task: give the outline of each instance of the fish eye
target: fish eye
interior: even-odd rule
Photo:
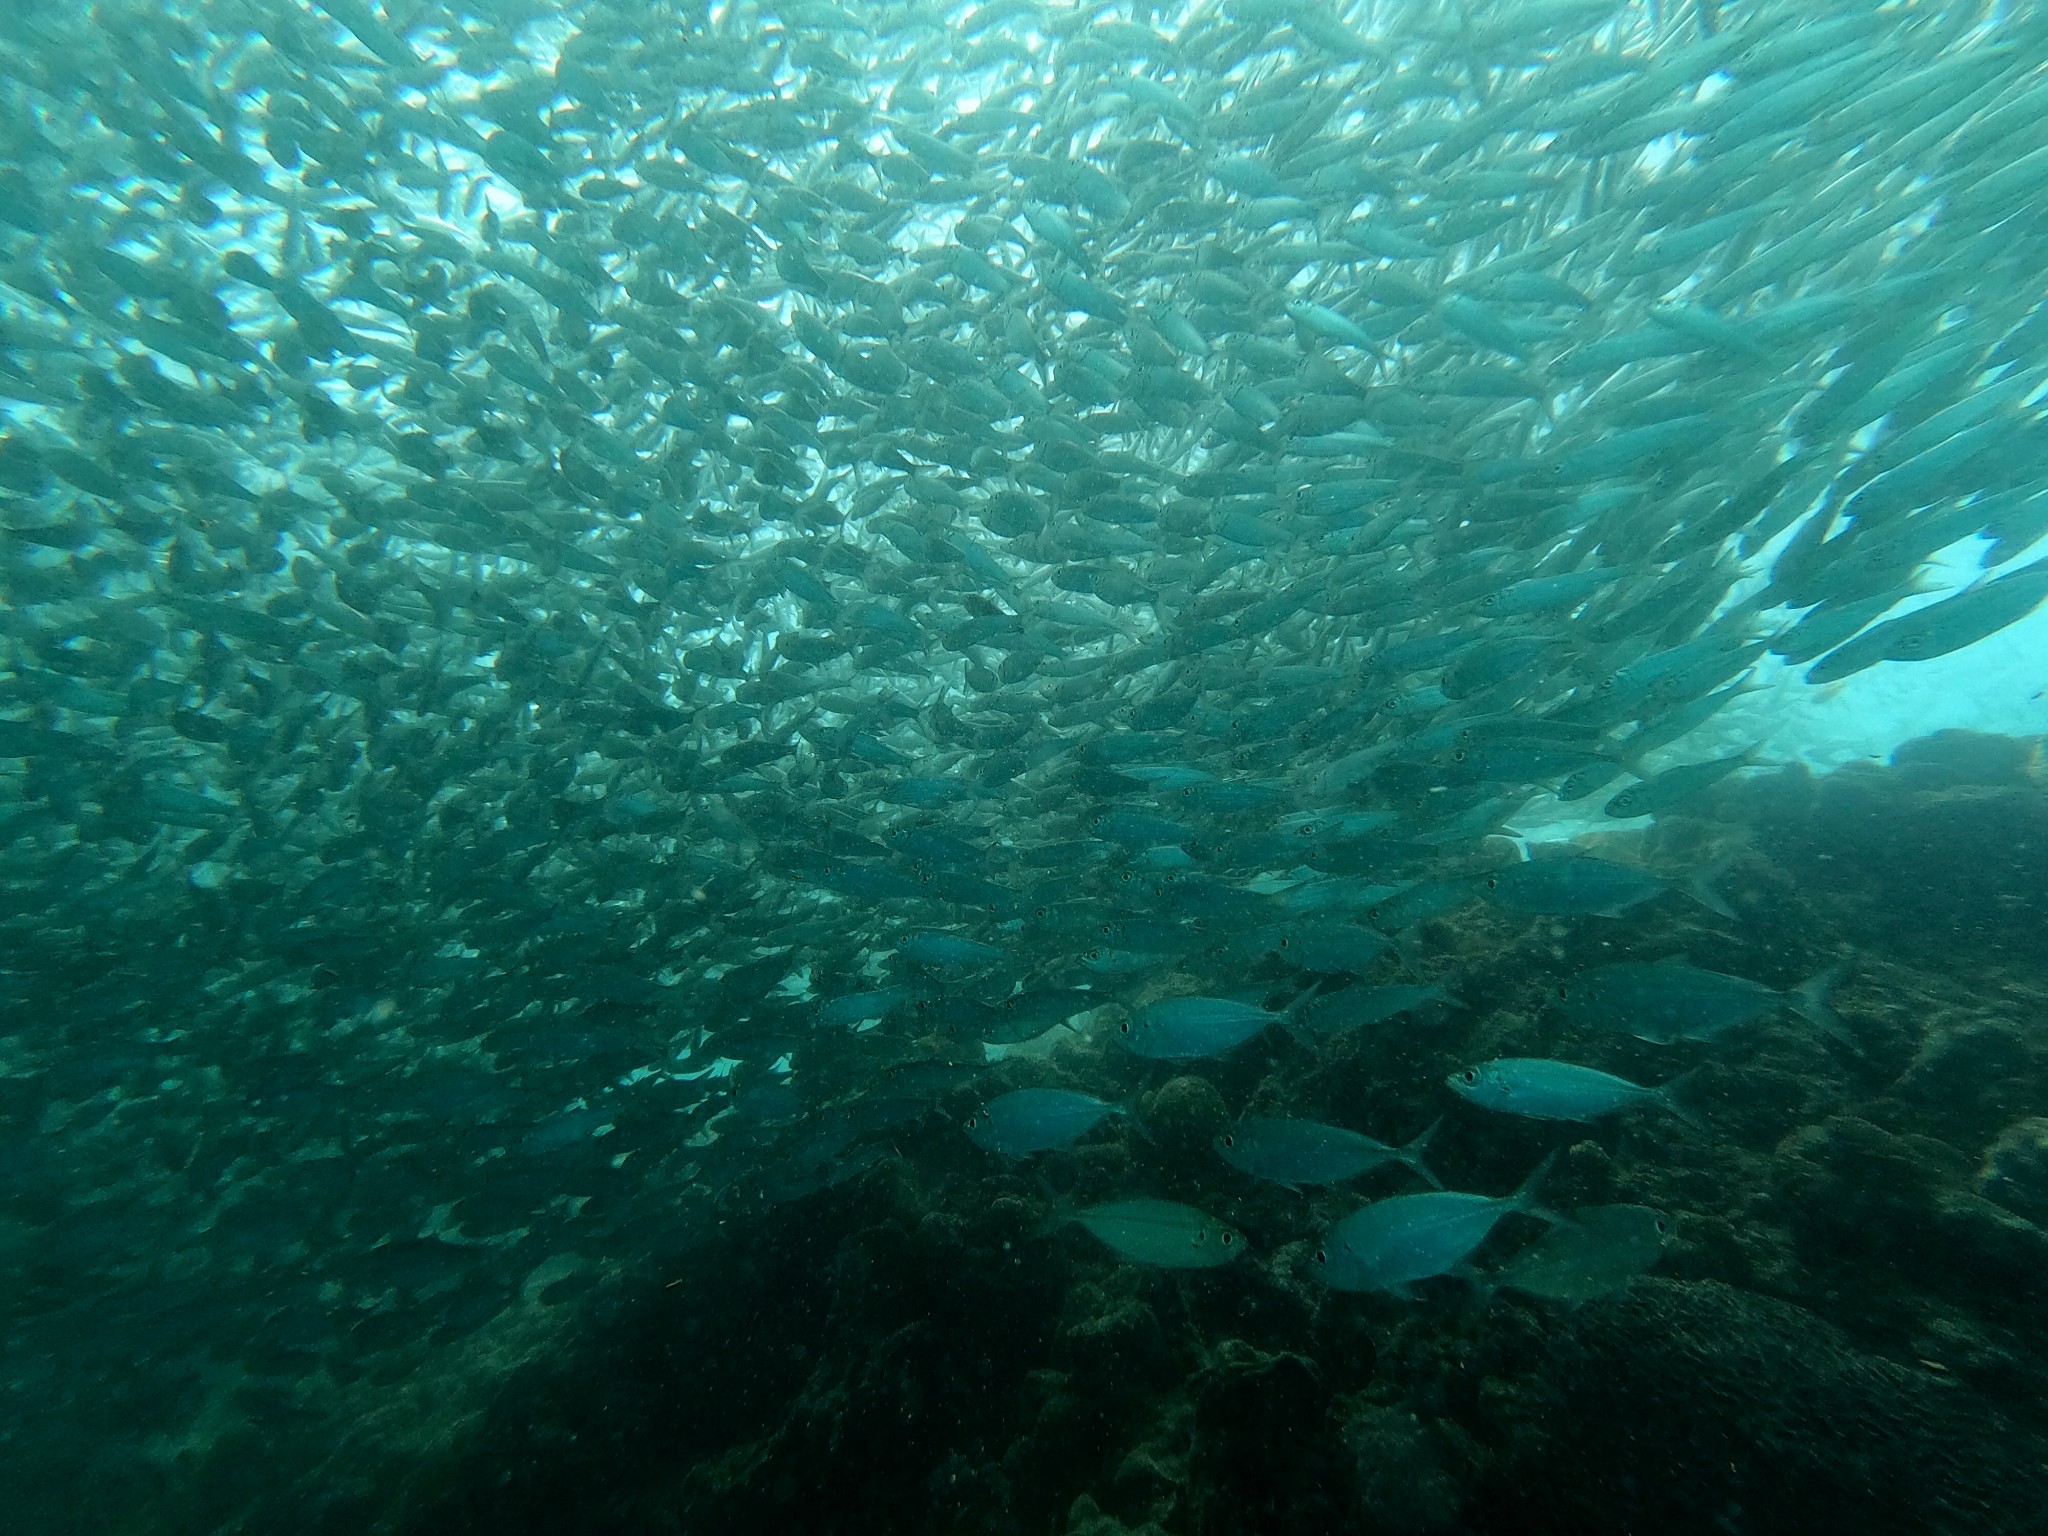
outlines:
[[[970,1115],[964,1123],[964,1128],[971,1131],[979,1126],[980,1122],[980,1117],[978,1113],[975,1115]]]
[[[1119,1032],[1124,1035],[1130,1035],[1132,1028],[1131,1023],[1127,1020],[1119,1024]]]
[[[1120,877],[1123,882],[1128,883],[1133,878],[1132,874],[1129,870],[1121,871]]]
[[[1327,1250],[1318,1250],[1314,1256],[1314,1262],[1319,1265],[1326,1265],[1329,1263]]]
[[[1461,1080],[1469,1085],[1476,1084],[1479,1079],[1479,1071],[1475,1068],[1468,1068],[1460,1073]]]
[[[1235,1234],[1227,1229],[1220,1234],[1220,1242],[1222,1246],[1229,1247],[1233,1245],[1235,1240]]]
[[[1235,1139],[1233,1134],[1229,1133],[1224,1133],[1221,1138],[1222,1145],[1226,1148],[1234,1148],[1235,1144]]]
[[[1460,747],[1452,753],[1453,762],[1463,763],[1467,758],[1468,754],[1467,749]]]
[[[1487,885],[1489,890],[1497,890],[1499,883],[1499,876],[1487,876]]]
[[[1291,937],[1287,937],[1283,936],[1279,941],[1278,947],[1283,950],[1288,948],[1291,944]]]

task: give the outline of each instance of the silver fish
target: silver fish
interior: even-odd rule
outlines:
[[[1310,1120],[1266,1117],[1241,1120],[1215,1138],[1214,1146],[1219,1155],[1239,1171],[1289,1187],[1342,1183],[1389,1162],[1400,1162],[1434,1187],[1442,1186],[1422,1160],[1422,1152],[1441,1121],[1434,1123],[1404,1146],[1389,1146],[1359,1132]]]
[[[1643,1206],[1624,1204],[1578,1208],[1485,1277],[1491,1286],[1574,1305],[1622,1288],[1657,1264],[1669,1229],[1669,1220],[1663,1212]]]
[[[1273,1012],[1252,1004],[1214,997],[1177,997],[1150,1003],[1119,1025],[1118,1042],[1136,1054],[1161,1060],[1180,1060],[1219,1055],[1253,1038],[1271,1025],[1286,1021],[1300,1000],[1287,1011]]]
[[[1533,859],[1486,876],[1484,885],[1487,896],[1497,904],[1526,912],[1550,915],[1616,915],[1674,888],[1672,882],[1643,870],[1588,855]],[[1680,887],[1711,910],[1733,919],[1735,913],[1712,887],[1710,873],[1687,881]]]
[[[1646,1087],[1593,1068],[1544,1058],[1500,1058],[1452,1072],[1445,1081],[1452,1090],[1476,1106],[1495,1111],[1541,1119],[1587,1122],[1633,1107],[1656,1105],[1697,1126],[1697,1117],[1675,1097],[1681,1078],[1657,1087]]]
[[[1122,1107],[1077,1091],[1026,1087],[997,1097],[980,1106],[964,1123],[965,1132],[978,1147],[1008,1157],[1020,1157],[1068,1146],[1110,1115],[1127,1113]]]
[[[1163,1200],[1145,1198],[1117,1201],[1076,1210],[1056,1211],[1053,1225],[1080,1224],[1121,1257],[1142,1265],[1179,1269],[1212,1268],[1228,1264],[1246,1250],[1242,1235],[1192,1206]]]
[[[1830,1035],[1854,1047],[1855,1040],[1829,1003],[1830,995],[1849,970],[1849,962],[1843,961],[1784,993],[1745,978],[1699,969],[1678,960],[1655,963],[1621,962],[1584,971],[1557,986],[1558,1007],[1580,1022],[1661,1044],[1682,1040],[1714,1040],[1731,1029],[1780,1008],[1790,1008]]]
[[[1404,1297],[1411,1296],[1414,1282],[1453,1272],[1475,1252],[1501,1220],[1513,1213],[1528,1213],[1553,1223],[1561,1218],[1536,1204],[1536,1188],[1556,1158],[1553,1152],[1512,1195],[1500,1197],[1445,1191],[1398,1196],[1365,1206],[1331,1226],[1315,1256],[1318,1277],[1334,1289],[1354,1291],[1385,1290]]]

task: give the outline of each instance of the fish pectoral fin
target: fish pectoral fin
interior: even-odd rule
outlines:
[[[1560,1219],[1536,1203],[1537,1190],[1554,1166],[1560,1155],[1559,1150],[1553,1150],[1531,1172],[1507,1200],[1512,1208],[1537,1215],[1546,1220],[1555,1221]]]

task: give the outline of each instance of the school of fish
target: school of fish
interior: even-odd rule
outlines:
[[[1536,797],[1588,802],[1622,826],[1684,815],[1758,754],[1714,734],[1714,716],[1785,665],[1815,686],[1956,651],[2023,619],[2046,599],[2048,15],[2032,8],[1689,0],[1198,0],[1193,5],[642,0],[213,0],[0,11],[0,819],[7,926],[0,1064],[9,1379],[35,1381],[49,1330],[110,1377],[140,1354],[232,1354],[279,1374],[481,1326],[553,1255],[656,1246],[689,1209],[801,1198],[859,1176],[935,1116],[991,1171],[1144,1126],[1090,1063],[1168,1078],[1265,1040],[1287,1052],[1447,1018],[1444,1112],[1571,1122],[1668,1112],[1711,1137],[1713,1107],[1576,1062],[1457,1056],[1458,977],[1431,963],[1430,923],[1474,904],[1577,925],[1664,900],[1738,922],[1711,869],[1648,868],[1615,842],[1523,852],[1502,829]],[[1468,1265],[1511,1214],[1554,1223],[1489,1283],[1574,1300],[1655,1262],[1658,1213],[1548,1211],[1522,1191],[1398,1193],[1312,1234],[1327,1284],[1399,1292]],[[1790,1009],[1854,1049],[1822,978],[1723,976],[1671,955],[1562,979],[1558,1006],[1590,1031],[1738,1055],[1749,1020]],[[1387,1165],[1433,1184],[1420,1141],[1250,1112],[1216,1144],[1214,1175],[1329,1188]],[[1179,1269],[1243,1263],[1249,1243],[1201,1211],[1141,1189],[1056,1217],[1134,1262]],[[1975,539],[1982,574],[1933,597],[1933,557]]]

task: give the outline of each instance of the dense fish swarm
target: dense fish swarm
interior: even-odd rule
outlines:
[[[918,1143],[983,1178],[1044,1170],[1064,1204],[1021,1243],[1078,1244],[1225,1288],[1272,1257],[1178,1188],[1074,1189],[1069,1145],[1147,1135],[1140,1110],[1263,1037],[1294,1083],[1472,1003],[1439,919],[1481,909],[1505,931],[1576,930],[1667,903],[1723,933],[1741,924],[1713,848],[1656,860],[1633,834],[1523,857],[1502,829],[1543,794],[1632,826],[1689,816],[1754,766],[1710,721],[1781,663],[1817,684],[1970,646],[2048,599],[2048,429],[2048,18],[2030,6],[1614,0],[922,6],[609,0],[218,0],[182,7],[0,6],[0,880],[7,930],[0,1064],[7,1457],[37,1479],[93,1485],[91,1434],[146,1423],[166,1468],[180,1434],[406,1378],[419,1350],[522,1317],[702,1228],[850,1184]],[[1416,1188],[1432,1113],[1585,1121],[1678,1106],[1710,1142],[1716,1110],[1613,1041],[1740,1053],[1743,1026],[1796,1009],[1853,1062],[1858,1028],[1827,1008],[1830,955],[1798,950],[1747,978],[1623,955],[1563,1000],[1594,1023],[1550,1059],[1507,1053],[1461,1107],[1445,1075],[1485,1058],[1444,1042],[1431,1112],[1398,1126],[1232,1084],[1249,1142],[1204,1121],[1184,1165],[1320,1190],[1375,1167]],[[1351,1290],[1432,1283],[1537,1207],[1535,1143],[1492,1190],[1329,1197],[1293,1230]],[[1578,1300],[1655,1262],[1660,1216],[1621,1206],[1549,1236],[1487,1289]],[[1930,560],[1975,536],[1984,574],[1928,603]],[[122,1471],[80,1506],[104,1530],[149,1483]]]

